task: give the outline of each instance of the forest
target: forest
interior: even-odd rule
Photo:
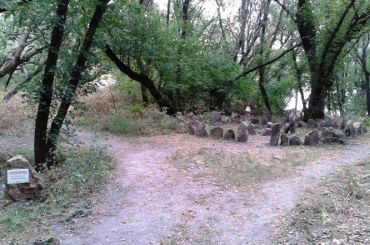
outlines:
[[[367,132],[370,122],[370,0],[53,0],[0,0],[0,208],[0,244],[308,244],[326,242],[337,244],[368,244],[370,219],[370,144]],[[111,220],[105,217],[105,212],[114,214]],[[27,175],[18,176],[18,171],[26,170]],[[328,231],[328,236],[320,233],[320,229]],[[9,181],[14,171],[14,182]],[[330,195],[321,195],[326,189]]]

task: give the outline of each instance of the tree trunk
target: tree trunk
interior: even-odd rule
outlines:
[[[71,73],[71,78],[64,94],[62,98],[61,104],[55,117],[52,122],[47,141],[47,144],[50,155],[49,156],[50,158],[48,164],[49,168],[53,163],[53,155],[56,149],[58,139],[62,125],[67,114],[69,108],[72,102],[79,83],[81,78],[81,74],[84,70],[86,65],[87,59],[87,55],[90,51],[91,46],[97,29],[102,19],[107,7],[109,0],[100,0],[97,4],[92,18],[89,24],[86,32],[85,37],[79,52],[76,63]]]
[[[34,153],[36,168],[37,171],[41,171],[43,166],[42,165],[47,162],[48,149],[46,141],[47,137],[47,127],[50,111],[50,107],[52,99],[53,93],[53,86],[55,74],[55,69],[57,62],[58,58],[58,54],[61,46],[64,33],[64,27],[68,10],[69,0],[60,0],[58,6],[56,13],[57,13],[57,22],[53,29],[52,34],[47,60],[46,60],[44,73],[42,83],[39,94],[39,103],[36,118],[34,138]]]
[[[141,93],[142,97],[142,103],[143,101],[144,105],[148,105],[149,104],[149,100],[147,95],[147,91],[146,87],[142,84],[140,84]]]
[[[368,72],[366,75],[366,87],[365,85],[366,89],[367,105],[367,109],[368,117],[370,117],[370,75]]]
[[[305,121],[306,120],[310,119],[323,119],[325,116],[325,105],[327,94],[327,88],[323,85],[329,83],[330,78],[326,77],[318,77],[317,79],[313,78],[315,82],[312,85],[311,90],[311,94],[309,100],[309,107],[307,111],[304,116]]]

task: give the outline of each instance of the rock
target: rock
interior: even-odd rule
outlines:
[[[263,136],[271,136],[272,134],[272,129],[270,128],[266,128],[262,135]]]
[[[267,109],[265,108],[264,107],[263,113],[261,117],[261,119],[262,125],[266,125],[267,123],[271,121],[271,115]]]
[[[283,146],[289,146],[289,140],[288,136],[284,133],[282,133],[280,139],[281,137],[281,143],[279,143]]]
[[[193,124],[189,123],[188,126],[188,133],[191,135],[195,135],[196,128]]]
[[[352,131],[350,127],[346,126],[343,128],[343,130],[345,137],[351,137],[351,135]]]
[[[304,145],[313,146],[315,146],[319,144],[320,143],[320,139],[318,130],[314,130],[309,133],[309,134],[305,136]]]
[[[12,201],[24,201],[31,200],[39,196],[41,192],[44,187],[44,183],[41,177],[30,164],[28,160],[22,156],[18,155],[8,160],[6,163],[7,170],[18,169],[29,169],[30,177],[30,183],[18,184],[12,184],[10,185],[6,183],[5,188],[5,197]]]
[[[256,135],[256,131],[254,125],[253,124],[249,124],[247,128],[248,132],[248,134],[252,135]]]
[[[302,145],[302,141],[300,137],[298,135],[294,135],[289,141],[289,145],[294,146],[298,146]]]
[[[210,134],[211,138],[216,139],[216,140],[219,139],[223,138],[223,129],[220,127],[216,127],[212,129],[211,128]]]
[[[223,124],[227,124],[231,123],[231,121],[230,117],[226,116],[222,116],[222,122]]]
[[[247,127],[243,124],[241,124],[238,129],[237,134],[237,141],[240,142],[247,142],[248,140]]]
[[[235,134],[233,130],[231,129],[230,129],[225,133],[224,138],[224,140],[235,140]]]
[[[317,124],[315,120],[311,119],[309,119],[307,123],[307,127],[311,129],[317,128]]]
[[[331,127],[329,128],[324,128],[322,131],[322,141],[325,143],[331,144],[332,143],[339,143],[343,144],[345,143],[344,138],[345,140],[345,134],[341,130],[332,128]]]
[[[234,111],[231,115],[231,122],[233,123],[240,124],[241,122],[241,118],[239,114],[238,113],[234,113]]]
[[[352,125],[353,135],[355,136],[363,134],[363,126],[362,122],[354,122]]]
[[[275,123],[272,127],[270,142],[270,145],[275,146],[277,146],[279,144],[280,134],[281,126],[278,122],[276,125]]]
[[[307,127],[307,123],[306,123],[303,121],[298,121],[297,127],[298,126],[299,128],[303,128]]]
[[[212,113],[210,123],[212,125],[220,125],[222,122],[222,116],[220,112],[215,111],[213,112]]]
[[[251,120],[252,124],[259,124],[259,119],[255,118],[252,118]]]
[[[199,121],[198,122],[195,129],[195,136],[200,137],[207,137],[208,135],[206,128],[206,125],[203,123]]]
[[[272,128],[274,125],[274,123],[270,122],[268,122],[266,126],[266,128],[268,128],[272,129]]]

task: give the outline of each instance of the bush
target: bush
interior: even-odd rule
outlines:
[[[130,120],[126,117],[121,114],[114,114],[114,115],[106,119],[102,122],[103,126],[102,129],[110,132],[114,134],[129,136],[132,136],[139,135],[143,134],[145,130],[145,126],[140,123],[139,120],[135,121]]]

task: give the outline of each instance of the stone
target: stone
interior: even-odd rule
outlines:
[[[31,200],[39,196],[44,187],[44,183],[41,176],[36,172],[27,159],[20,155],[19,155],[10,159],[6,162],[6,166],[7,170],[28,169],[30,176],[29,183],[15,184],[7,184],[6,182],[5,189],[5,197],[12,201],[24,201]]]
[[[246,120],[250,121],[251,117],[251,110],[250,106],[247,106],[245,110],[245,120]]]
[[[272,129],[272,128],[274,125],[274,123],[270,122],[268,122],[266,126],[266,128],[268,128]]]
[[[294,146],[298,146],[302,145],[302,141],[300,137],[298,135],[294,135],[289,141],[289,145]]]
[[[298,121],[297,125],[299,129],[300,128],[304,128],[307,127],[307,123],[306,123],[303,121]]]
[[[272,134],[272,129],[270,128],[266,128],[264,132],[263,131],[262,136],[271,136]]]
[[[249,136],[250,135],[256,135],[256,131],[254,126],[251,122],[251,124],[249,124],[247,128]]]
[[[222,116],[222,122],[223,124],[227,124],[231,123],[231,121],[230,117],[226,116]]]
[[[331,127],[329,128],[324,128],[322,131],[322,140],[323,142],[328,144],[335,143],[339,143],[344,144],[345,142],[345,133],[342,131],[338,129],[335,129]]]
[[[224,140],[235,140],[235,134],[233,130],[231,129],[230,129],[225,133],[224,138]]]
[[[272,127],[271,135],[270,140],[270,145],[275,146],[277,146],[279,143],[280,136],[281,126],[278,122],[276,125],[275,123]]]
[[[312,146],[316,146],[320,143],[320,139],[318,130],[314,129],[316,130],[311,131],[308,135],[305,136],[304,145]]]
[[[251,123],[257,125],[255,124],[259,124],[259,119],[257,118],[252,118],[251,121]]]
[[[345,126],[343,129],[343,131],[345,135],[345,137],[351,137],[352,130],[351,129],[349,126]]]
[[[239,114],[234,112],[231,114],[231,122],[233,123],[240,124],[241,122],[241,118]]]
[[[289,140],[288,136],[284,133],[282,133],[280,138],[281,140],[280,139],[281,143],[279,143],[283,146],[289,146]]]
[[[188,126],[188,133],[191,135],[195,135],[196,128],[193,124],[189,123]]]
[[[237,132],[237,141],[240,142],[247,142],[248,140],[247,127],[243,124],[241,124],[238,129]]]
[[[200,137],[207,137],[208,135],[206,128],[206,125],[203,123],[199,121],[198,122],[195,129],[195,136]]]
[[[363,126],[362,122],[354,122],[352,125],[353,135],[355,136],[363,134]]]
[[[220,112],[216,111],[214,111],[213,113],[212,111],[211,117],[210,124],[215,126],[216,125],[220,125],[222,122],[222,116]]]
[[[266,125],[267,123],[271,121],[271,115],[267,109],[265,108],[264,107],[263,113],[261,117],[261,119],[262,125]]]
[[[211,138],[216,139],[216,140],[219,139],[223,138],[223,129],[220,127],[216,127],[212,129],[211,128],[210,134]]]
[[[307,122],[307,127],[311,129],[317,128],[317,124],[315,120],[311,119],[310,118]]]

